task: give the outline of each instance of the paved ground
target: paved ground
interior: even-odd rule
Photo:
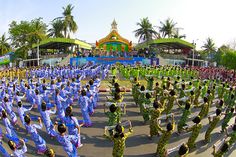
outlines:
[[[159,138],[159,137],[154,138],[150,141],[147,136],[149,132],[149,126],[143,123],[143,119],[139,114],[139,110],[133,103],[131,93],[126,93],[124,101],[127,102],[127,115],[122,117],[122,120],[131,120],[132,122],[134,133],[128,138],[126,143],[127,147],[125,151],[125,157],[153,157],[156,149],[156,144]],[[104,116],[103,107],[102,107],[105,101],[105,96],[109,95],[109,93],[101,93],[100,96],[99,106],[96,110],[96,113],[93,115],[92,120],[94,125],[90,128],[81,128],[81,133],[86,139],[82,139],[83,147],[78,150],[79,154],[83,157],[111,157],[112,149],[112,142],[103,138],[104,127],[108,119]],[[189,156],[199,156],[197,157],[206,156],[211,156],[212,149],[212,145],[217,141],[225,135],[219,133],[220,127],[214,130],[212,134],[212,142],[206,146],[203,141],[204,134],[208,126],[208,120],[205,118],[202,123],[204,125],[200,135],[197,140],[197,145],[198,149],[192,152]],[[46,140],[48,146],[52,148],[56,151],[57,157],[65,157],[66,155],[62,148],[55,139],[51,139],[46,133],[44,127],[43,130],[39,130],[39,134]],[[191,133],[186,133],[179,136],[173,134],[169,143],[168,148],[174,147],[183,142],[186,142]],[[27,145],[28,148],[27,157],[36,156],[34,149],[34,145],[29,136],[25,134],[25,130],[21,127],[17,133],[21,137],[29,139]],[[81,113],[76,103],[74,109],[74,115],[79,119],[81,119]],[[178,120],[181,112],[175,109],[173,111],[175,115],[176,120]],[[191,117],[192,117],[199,113],[199,109],[193,109]],[[232,151],[236,148],[234,146],[228,156],[236,156],[236,151]],[[40,115],[35,108],[30,114],[36,115]],[[9,149],[6,143],[6,138],[3,143],[4,147]],[[0,127],[4,129],[1,121]],[[211,108],[211,112],[213,112],[214,108]],[[174,152],[171,156],[175,156]],[[191,125],[191,118],[189,124]]]

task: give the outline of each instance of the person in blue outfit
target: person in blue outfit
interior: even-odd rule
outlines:
[[[42,102],[40,114],[41,114],[42,120],[45,126],[47,132],[51,137],[55,136],[53,134],[52,128],[53,130],[53,124],[50,117],[51,114],[55,114],[56,112],[56,108],[53,109],[55,110],[48,109],[47,111],[47,104],[44,102]]]
[[[72,111],[72,106],[70,106],[66,108],[66,116],[64,120],[65,124],[68,128],[68,134],[70,135],[74,135],[74,137],[73,141],[72,141],[76,148],[82,147],[80,133],[80,128],[83,124],[80,125],[78,122],[77,118],[73,116]]]
[[[17,117],[13,110],[13,107],[12,102],[9,101],[8,97],[5,97],[4,100],[5,104],[4,102],[5,106],[5,109],[7,113],[10,117],[10,119],[12,123],[12,124],[16,125],[17,121]]]
[[[92,123],[90,119],[89,112],[89,111],[88,107],[91,100],[86,96],[86,91],[84,90],[81,91],[81,97],[80,95],[78,103],[80,106],[84,122],[84,126],[88,127],[92,125]]]
[[[93,106],[94,100],[93,93],[89,88],[91,87],[88,85],[86,85],[86,95],[90,100],[88,104],[88,109],[89,115],[92,115],[94,112],[94,106],[93,108],[94,104]]]
[[[27,157],[24,155],[27,151],[27,148],[25,143],[23,139],[20,139],[20,142],[22,146],[22,148],[20,149],[17,148],[15,142],[11,140],[8,141],[8,144],[10,148],[13,152],[13,156],[16,157]]]
[[[74,138],[74,136],[72,135],[67,135],[66,132],[67,128],[66,130],[66,125],[64,124],[63,123],[58,125],[57,121],[54,126],[54,131],[57,125],[58,132],[60,133],[54,133],[56,134],[56,138],[58,142],[62,145],[65,152],[67,153],[68,157],[78,157],[77,153],[77,149],[76,148],[73,144],[72,142]]]
[[[64,107],[62,106],[62,102],[66,102],[67,101],[60,96],[60,92],[59,89],[56,89],[55,96],[55,102],[57,110],[57,116],[62,122],[63,120],[63,119],[65,116]]]
[[[23,124],[24,127],[25,125],[24,118],[25,112],[31,111],[30,110],[34,107],[32,106],[28,109],[24,107],[23,106],[21,101],[19,101],[18,104],[18,108],[17,109],[18,115],[22,124]]]
[[[7,117],[7,112],[4,110],[2,110],[2,116],[3,122],[5,126],[7,135],[8,138],[16,140],[17,147],[21,146],[20,145],[19,140],[17,139],[19,139],[14,129],[14,128]]]
[[[38,120],[40,125],[36,124],[31,124],[31,118],[27,114],[24,118],[26,125],[26,129],[29,134],[30,134],[32,141],[34,141],[37,151],[38,154],[44,154],[47,149],[45,140],[38,134],[37,129],[42,129],[43,126],[41,120],[39,116]]]

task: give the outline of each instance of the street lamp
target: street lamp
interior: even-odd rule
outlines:
[[[38,42],[37,49],[37,63],[39,67],[39,38],[38,40],[37,44]]]
[[[193,46],[194,44],[193,52],[192,65],[193,67],[194,65],[194,56],[196,44],[193,39]],[[195,40],[198,41],[200,39]]]

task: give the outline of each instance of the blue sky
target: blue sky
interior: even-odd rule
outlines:
[[[117,20],[119,33],[124,37],[137,43],[137,38],[135,38],[133,31],[137,28],[136,24],[142,17],[148,17],[154,26],[158,26],[160,22],[170,17],[179,24],[176,26],[184,29],[180,31],[187,36],[186,40],[190,42],[195,41],[198,47],[202,46],[203,43],[207,37],[213,38],[217,46],[234,41],[236,38],[236,24],[234,7],[236,6],[236,1],[232,0],[154,0],[0,0],[0,35],[8,31],[8,26],[12,20],[20,21],[21,20],[30,20],[34,18],[43,17],[44,20],[48,25],[53,18],[61,16],[63,6],[71,3],[75,6],[73,14],[78,25],[78,32],[73,36],[75,37],[88,42],[93,43],[108,34],[111,27],[110,25],[114,18]]]

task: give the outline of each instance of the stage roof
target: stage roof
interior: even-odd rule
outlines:
[[[91,45],[87,43],[76,39],[60,38],[49,38],[44,40],[43,40],[38,44],[34,44],[33,44],[32,48],[37,48],[38,45],[39,45],[40,50],[41,49],[63,49],[69,47],[73,45],[79,45],[80,48],[89,49],[91,49],[92,45]]]
[[[175,49],[182,49],[187,48],[191,49],[195,48],[195,45],[192,44],[186,41],[176,38],[160,38],[162,39],[157,39],[146,42],[139,44],[138,43],[135,47],[136,49],[149,48],[147,47],[152,46],[158,48]]]

